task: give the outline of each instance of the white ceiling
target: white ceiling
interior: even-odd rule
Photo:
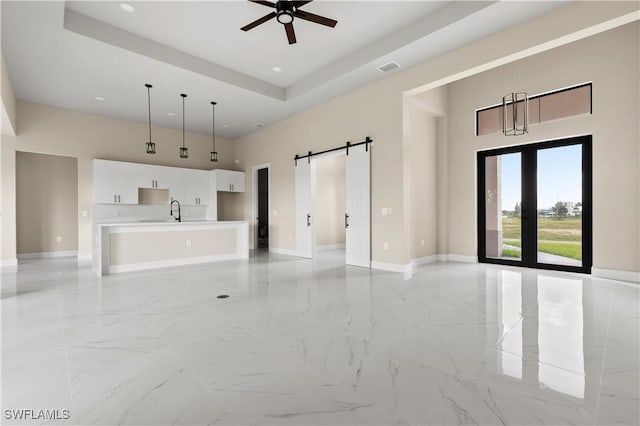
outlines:
[[[121,11],[118,2],[25,2],[2,1],[2,48],[18,98],[76,110],[146,122],[146,83],[152,83],[152,120],[155,125],[179,128],[181,124],[181,93],[187,93],[186,120],[188,130],[206,134],[211,133],[211,100],[217,101],[216,113],[217,135],[234,139],[255,130],[255,123],[270,124],[384,77],[375,67],[392,60],[407,68],[560,6],[562,2],[529,1],[517,2],[486,2],[326,1],[316,0],[301,9],[338,20],[338,25],[333,29],[300,20],[295,21],[298,44],[288,45],[282,26],[273,20],[247,32],[239,31],[240,27],[270,12],[268,7],[243,1],[191,2],[128,2],[136,8],[135,14]],[[272,66],[282,67],[282,73],[273,73]],[[105,97],[105,102],[95,101],[96,96]]]

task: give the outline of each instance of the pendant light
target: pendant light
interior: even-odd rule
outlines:
[[[528,133],[528,107],[529,99],[526,92],[512,92],[502,98],[502,111],[503,115],[502,119],[503,127],[503,134],[513,136],[523,135]]]
[[[216,102],[213,101],[211,102],[212,106],[212,150],[210,153],[210,161],[213,162],[217,162],[218,160],[218,153],[216,152],[215,145],[215,108]]]
[[[147,87],[148,95],[148,113],[149,135],[149,139],[147,143],[146,144],[146,153],[149,154],[155,154],[156,152],[156,148],[155,143],[152,142],[151,131],[151,123],[150,100],[150,90],[153,86],[149,84],[145,84],[146,89]]]
[[[183,123],[182,135],[183,143],[181,148],[180,146],[180,158],[188,158],[189,156],[188,149],[185,145],[185,98],[188,96],[185,94],[181,94],[182,99],[183,103],[183,111],[182,115]]]

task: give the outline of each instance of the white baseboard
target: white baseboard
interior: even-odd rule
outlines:
[[[435,262],[439,260],[439,256],[437,255],[430,255],[432,256],[428,256],[412,259],[411,262],[411,266],[414,268],[421,265]]]
[[[269,247],[269,252],[277,254],[287,255],[291,256],[300,257],[297,252],[296,250],[290,249],[284,249],[272,247]]]
[[[78,266],[82,266],[91,265],[92,263],[92,255],[90,254],[79,254],[77,257],[77,262]]]
[[[0,265],[1,268],[3,272],[12,272],[16,270],[17,270],[17,266],[18,262],[17,263],[17,258],[10,258],[6,259],[2,259]]]
[[[109,274],[162,268],[207,263],[226,260],[241,259],[247,258],[236,253],[230,253],[230,254],[185,258],[145,262],[132,264],[114,265],[110,265],[108,269]]]
[[[315,248],[319,251],[330,250],[334,250],[345,249],[346,246],[345,243],[340,243],[336,244],[324,245],[319,245]]]
[[[78,253],[77,250],[70,250],[68,251],[53,251],[30,253],[26,253],[18,254],[17,257],[18,260],[37,259],[46,258],[69,257],[77,256]]]
[[[593,267],[591,273],[592,277],[611,279],[613,280],[624,281],[635,283],[640,283],[640,272],[633,272],[627,271],[598,268]]]
[[[409,273],[412,271],[412,267],[411,263],[403,265],[404,264],[386,263],[388,262],[371,261],[371,268],[374,269],[387,271],[394,272],[405,273]]]
[[[478,259],[477,256],[458,255],[456,254],[447,254],[445,255],[438,255],[438,260],[445,261],[455,262],[470,263],[478,263]],[[446,259],[444,258],[439,257],[442,256],[446,256]]]

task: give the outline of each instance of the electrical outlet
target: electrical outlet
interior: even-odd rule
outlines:
[[[293,240],[292,239],[292,234],[289,234],[288,237],[289,241]]]
[[[381,211],[381,215],[385,216],[388,215],[388,208],[382,208]]]
[[[117,210],[114,210],[113,212],[113,216],[116,217],[118,217],[119,214]]]
[[[189,248],[191,247],[192,243],[193,242],[189,239],[187,239],[186,242],[186,247]]]
[[[237,164],[235,165],[239,164],[239,160],[238,159],[234,159],[234,164]]]
[[[425,243],[424,244],[424,239],[422,239],[421,242],[421,246],[424,247]]]
[[[56,240],[57,243],[61,243],[62,241],[62,236],[58,236],[57,235]]]
[[[274,216],[278,216],[278,211],[276,210],[274,210],[273,213]]]
[[[389,249],[389,245],[388,242],[384,242],[383,247],[383,248],[385,251]]]
[[[88,217],[88,212],[87,210],[83,210],[82,213],[82,217]]]

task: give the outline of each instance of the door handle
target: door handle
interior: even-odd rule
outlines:
[[[349,215],[345,213],[345,229],[349,227],[348,218],[349,220]]]
[[[118,195],[118,203],[121,203],[121,197],[122,196]]]
[[[311,226],[311,222],[310,221],[311,217],[308,213],[307,216],[307,227]]]
[[[117,195],[114,194],[114,203],[117,203]]]

